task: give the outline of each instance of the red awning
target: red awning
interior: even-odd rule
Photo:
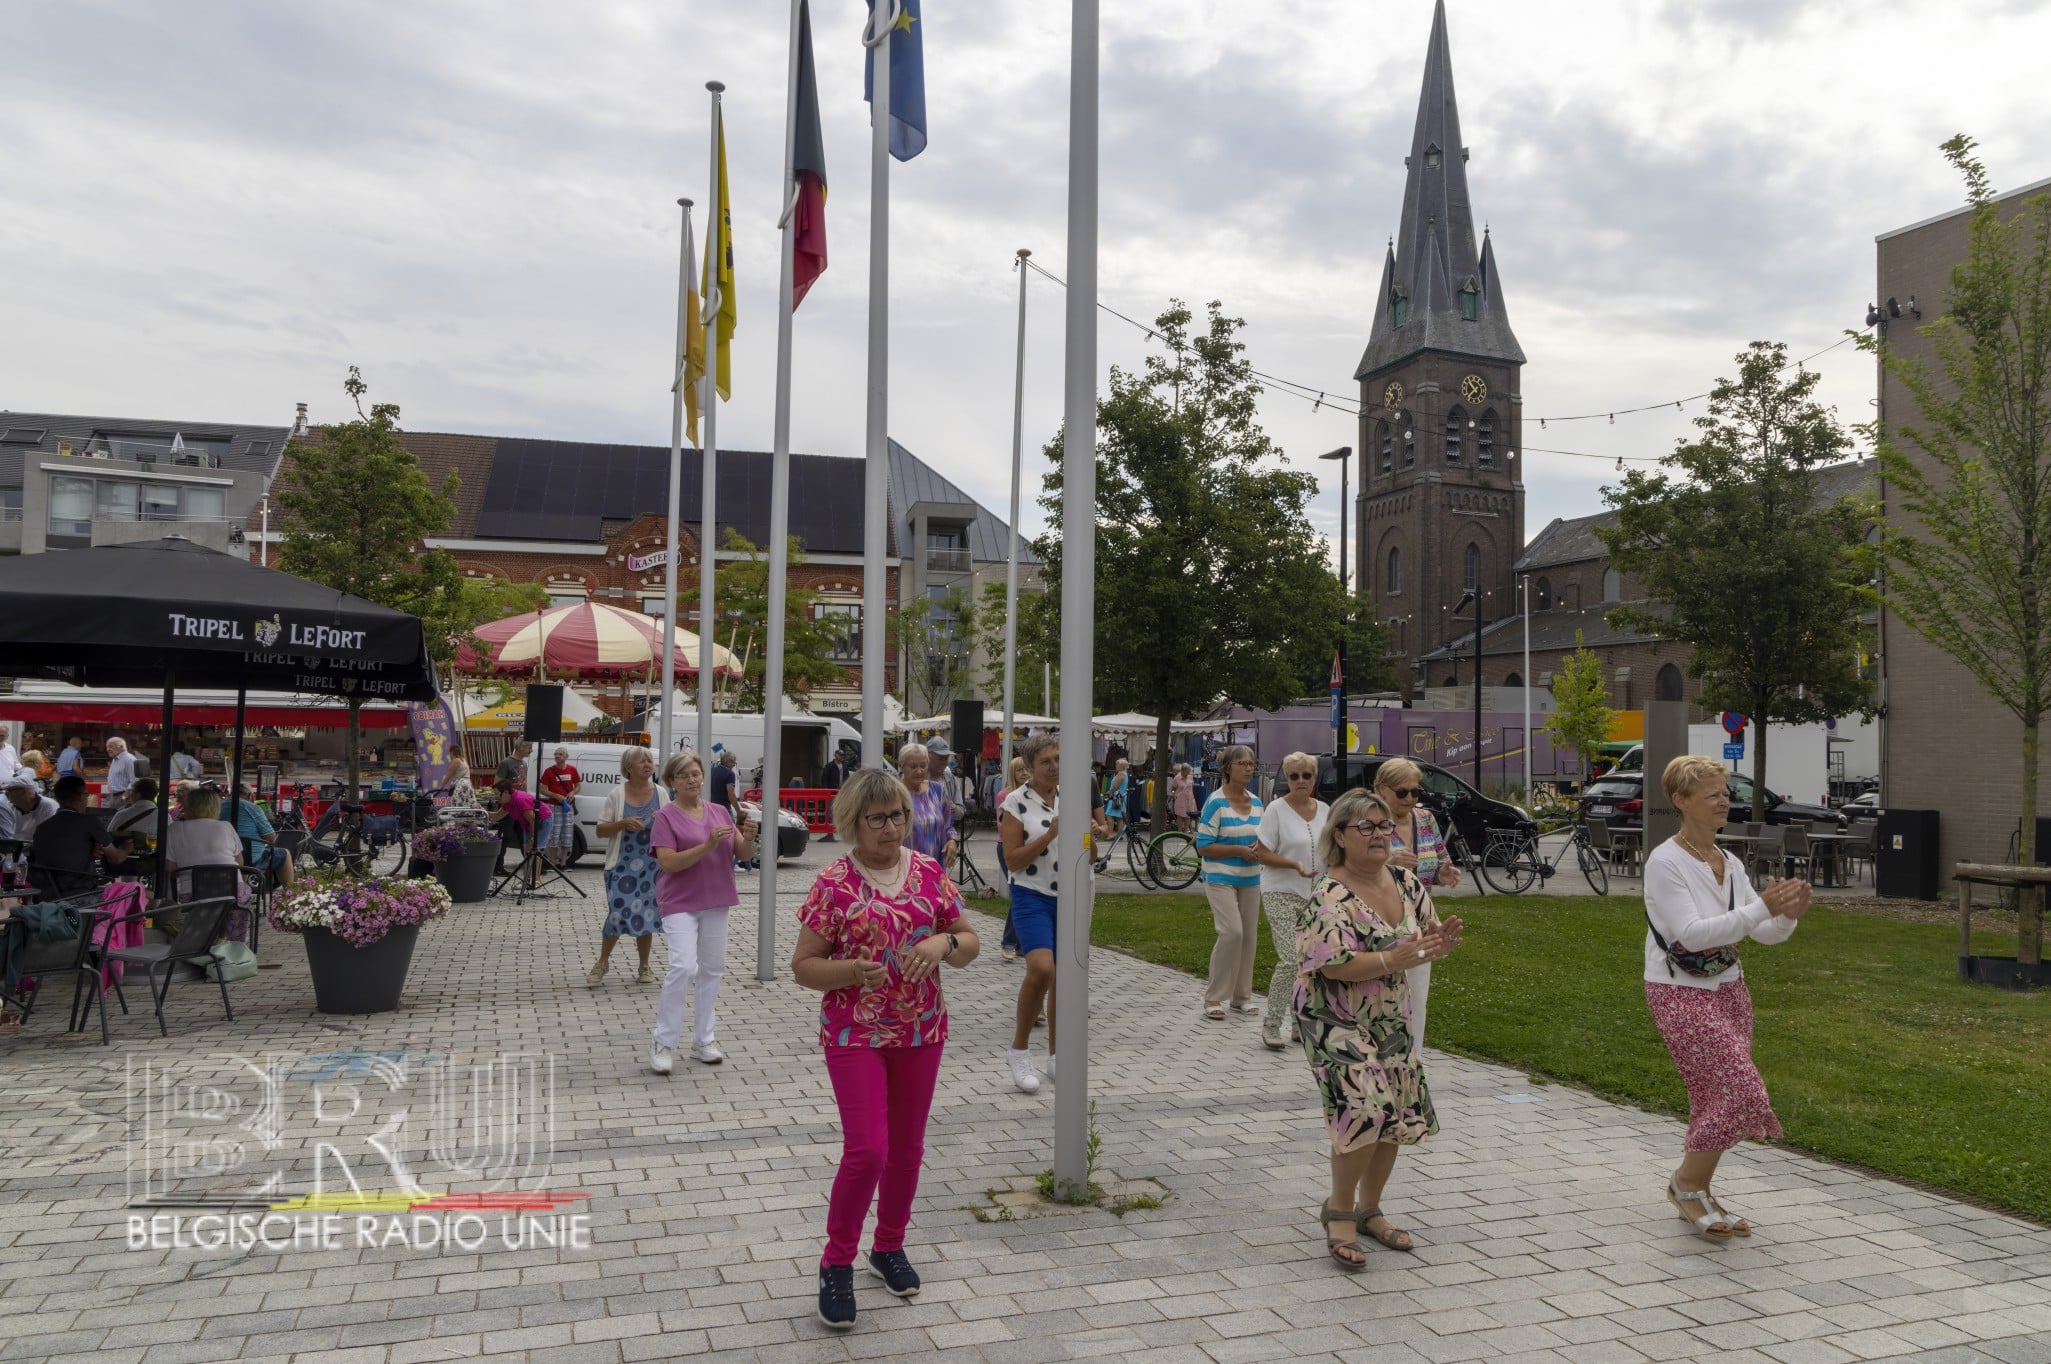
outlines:
[[[0,699],[0,719],[19,722],[68,723],[133,726],[158,724],[162,719],[161,705],[94,703],[71,700]],[[250,727],[303,728],[346,728],[348,721],[347,706],[251,705],[246,708],[245,723]],[[233,728],[236,713],[234,705],[190,704],[174,699],[173,716],[176,725]],[[406,711],[367,705],[361,709],[361,727],[366,730],[406,729],[409,721]]]

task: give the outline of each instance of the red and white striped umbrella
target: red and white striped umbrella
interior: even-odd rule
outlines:
[[[589,602],[506,618],[477,629],[474,634],[488,646],[482,659],[467,648],[459,650],[457,665],[460,671],[591,678],[613,678],[658,674],[662,665],[663,620],[639,612],[599,603]],[[701,642],[696,634],[679,628],[675,634],[674,671],[678,678],[698,676]],[[733,653],[715,644],[712,650],[713,665],[723,677],[739,678],[743,673]]]

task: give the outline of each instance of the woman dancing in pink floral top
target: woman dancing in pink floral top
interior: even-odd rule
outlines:
[[[963,916],[961,896],[938,861],[903,846],[913,804],[906,786],[888,772],[867,768],[850,776],[832,803],[836,834],[852,851],[825,868],[798,912],[801,928],[791,967],[799,985],[822,992],[820,1040],[844,1129],[843,1155],[829,1198],[826,1244],[819,1272],[818,1318],[831,1329],[850,1329],[857,1318],[851,1275],[863,1224],[873,1199],[877,1206],[876,1234],[866,1262],[894,1296],[916,1295],[921,1282],[902,1249],[923,1156],[923,1139],[948,1027],[938,970],[941,964],[963,967],[976,957],[980,943]]]

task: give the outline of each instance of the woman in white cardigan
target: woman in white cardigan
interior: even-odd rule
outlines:
[[[1741,1141],[1779,1137],[1783,1132],[1752,1058],[1753,1007],[1736,948],[1745,937],[1763,943],[1786,942],[1812,901],[1807,881],[1775,879],[1763,892],[1753,892],[1741,862],[1717,846],[1715,839],[1730,809],[1726,770],[1716,759],[1686,755],[1670,762],[1662,775],[1663,790],[1684,821],[1680,833],[1654,850],[1646,861],[1644,984],[1649,1009],[1687,1087],[1690,1115],[1681,1164],[1669,1181],[1667,1199],[1701,1236],[1719,1241],[1751,1235],[1751,1224],[1726,1210],[1709,1191],[1721,1154]]]
[[[623,785],[609,794],[596,833],[610,841],[604,866],[607,909],[600,956],[587,975],[587,983],[595,988],[602,982],[619,936],[628,935],[635,937],[639,956],[638,984],[650,984],[654,979],[650,962],[653,938],[660,922],[655,889],[659,869],[649,843],[655,815],[664,802],[664,794],[654,781],[654,755],[645,747],[626,747],[620,760]]]

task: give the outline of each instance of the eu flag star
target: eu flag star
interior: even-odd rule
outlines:
[[[916,17],[906,8],[901,14],[895,28],[909,32],[916,21]]]

